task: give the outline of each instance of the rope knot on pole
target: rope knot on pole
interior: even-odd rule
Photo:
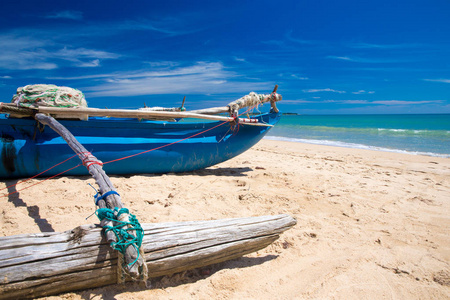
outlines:
[[[122,263],[117,264],[120,270],[120,274],[123,275],[123,270],[132,268],[135,263],[137,263],[141,255],[143,255],[143,249],[141,248],[144,232],[140,224],[135,215],[129,213],[127,208],[120,208],[115,207],[114,209],[104,208],[100,208],[95,212],[100,221],[106,220],[112,222],[112,226],[108,225],[104,225],[105,233],[112,231],[116,237],[117,241],[111,243],[111,247],[119,252],[119,256],[122,257],[126,254],[127,247],[131,246],[135,248],[137,255],[134,261],[128,264],[123,261],[123,259],[119,259]],[[145,263],[142,271],[141,269],[141,277],[145,282],[148,277],[148,273]]]

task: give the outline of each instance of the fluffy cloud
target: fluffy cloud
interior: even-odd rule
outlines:
[[[329,88],[325,88],[323,89],[304,89],[303,92],[305,93],[309,93],[326,92],[343,93],[347,93],[344,91],[342,91]]]

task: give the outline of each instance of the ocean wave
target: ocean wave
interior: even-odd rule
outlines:
[[[450,131],[446,130],[438,130],[416,129],[388,128],[359,127],[341,127],[319,126],[306,125],[294,124],[279,126],[275,129],[279,132],[284,132],[307,131],[313,132],[340,133],[344,133],[365,134],[377,136],[400,136],[421,137],[444,138],[450,138]]]
[[[450,154],[445,154],[428,152],[412,151],[397,149],[384,148],[384,147],[371,146],[362,144],[351,143],[339,141],[322,140],[291,138],[275,136],[267,136],[263,139],[284,141],[295,142],[320,145],[333,146],[339,147],[360,149],[390,152],[406,154],[417,155],[422,155],[435,157],[450,158]]]
[[[450,136],[450,131],[442,130],[438,130],[410,129],[406,129],[384,128],[378,128],[377,131],[381,134],[405,135],[415,136],[415,135],[419,136],[442,137],[446,137]]]

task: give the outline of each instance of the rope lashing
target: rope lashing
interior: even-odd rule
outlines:
[[[124,255],[128,246],[132,246],[136,249],[137,253],[137,258],[131,263],[127,266],[131,266],[138,261],[140,254],[139,250],[141,246],[144,234],[142,228],[135,215],[129,214],[129,210],[127,208],[123,208],[119,209],[117,207],[112,210],[108,208],[100,208],[95,212],[100,221],[106,219],[113,222],[114,226],[105,226],[105,232],[112,231],[115,235],[118,241],[111,243],[111,247],[119,252]],[[121,220],[120,217],[122,214],[126,214],[128,216],[128,220]],[[134,231],[134,234],[129,232],[130,231]]]
[[[89,167],[92,165],[96,164],[100,166],[103,166],[103,162],[102,162],[99,160],[89,152],[83,152],[81,153],[80,154],[80,159],[82,160],[82,164],[89,170]]]
[[[98,202],[101,200],[105,200],[106,197],[113,194],[120,196],[116,191],[112,190],[107,192],[103,194],[100,193],[94,186],[89,183],[87,184],[92,187],[96,192],[96,194],[94,196],[94,201],[96,206],[98,206]]]
[[[100,166],[103,166],[103,163],[100,161],[97,160],[93,161],[86,161],[82,164],[89,170],[89,167],[92,165],[96,164]]]
[[[117,194],[115,195],[121,196],[115,191],[112,190],[107,192],[102,195],[100,195],[100,192],[96,192],[98,193],[94,196],[95,200],[95,205],[98,206],[98,202],[101,200],[103,200],[108,196],[113,194]]]

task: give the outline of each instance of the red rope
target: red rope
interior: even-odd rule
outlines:
[[[42,183],[48,180],[52,179],[65,173],[78,167],[82,165],[83,164],[79,164],[75,166],[57,174],[47,178],[43,180],[33,184],[25,187],[19,190],[17,190],[8,194],[5,194],[2,196],[7,197],[11,195],[19,192],[29,188]],[[29,180],[28,178],[27,180]],[[13,186],[15,186],[14,184]]]
[[[99,161],[87,161],[83,164],[89,171],[89,167],[96,164],[97,165],[103,166],[103,163]]]
[[[39,173],[27,179],[18,182],[14,184],[1,189],[0,190],[1,191],[5,189],[8,189],[12,187],[16,187],[18,184],[22,184],[31,180],[39,176],[56,167],[68,161],[76,156],[80,156],[82,154],[92,154],[89,152],[79,152],[81,153],[77,153],[63,161]],[[19,192],[20,191],[27,189],[33,186],[41,183],[58,176],[78,167],[82,165],[83,164],[79,164],[74,167],[68,169],[56,175],[54,175],[39,182],[21,189],[8,194],[4,194],[4,196],[8,196]],[[84,157],[88,159],[88,156]],[[96,162],[99,163],[101,162]]]
[[[118,161],[137,156],[143,154],[153,151],[157,150],[176,144],[181,142],[199,135],[204,133],[228,123],[226,120],[225,122],[219,123],[219,124],[215,126],[193,135],[177,141],[164,145],[148,150],[138,153],[124,157],[109,161],[103,163],[104,165],[107,164]]]
[[[31,180],[41,175],[57,166],[62,164],[73,158],[79,154],[76,154],[59,163],[51,167],[46,170],[27,179],[20,181],[15,184],[8,186],[4,188],[0,189],[0,191],[6,189],[17,186],[19,184],[21,184]]]
[[[79,158],[82,160],[82,164],[89,170],[89,167],[92,165],[96,164],[102,166],[103,166],[103,163],[97,159],[96,158],[91,152],[82,152],[79,154],[86,154],[82,157]],[[89,159],[91,158],[95,158],[92,160]],[[89,155],[91,156],[91,157],[90,158]]]

